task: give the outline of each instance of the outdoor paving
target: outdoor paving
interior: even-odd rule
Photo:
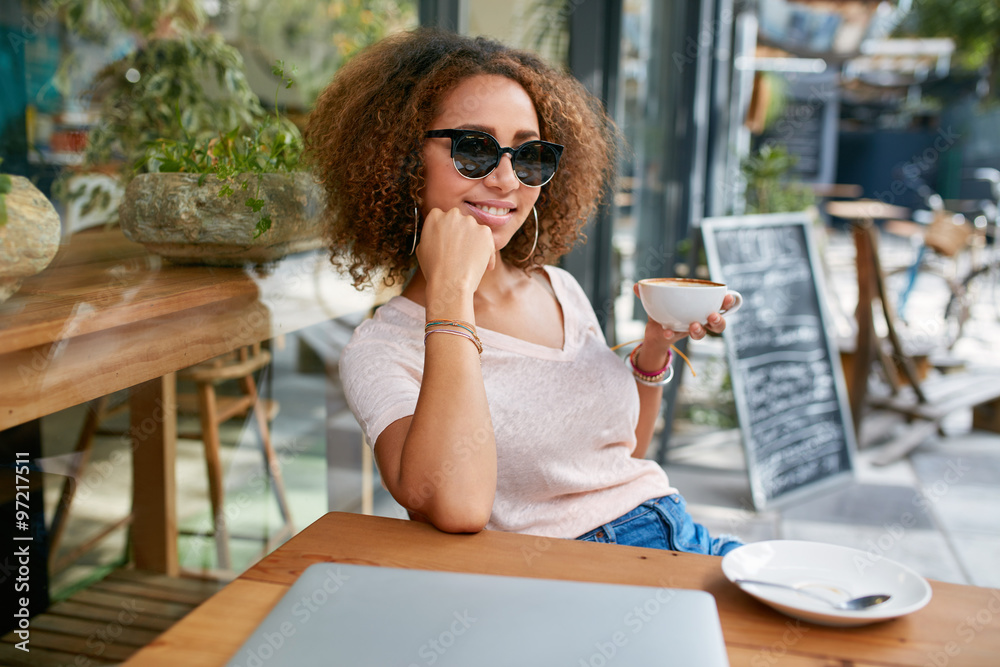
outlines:
[[[1000,587],[996,563],[1000,562],[1000,434],[971,429],[971,409],[950,415],[943,424],[946,435],[931,437],[905,457],[884,466],[871,463],[879,452],[878,442],[860,448],[856,455],[854,481],[847,488],[820,492],[787,508],[753,512],[738,432],[713,438],[711,447],[696,445],[683,448],[667,462],[666,469],[674,485],[687,497],[692,515],[712,530],[738,533],[744,540],[779,539],[812,540],[857,548],[875,557],[884,557],[906,564],[925,576],[949,582]],[[851,240],[845,231],[830,238],[825,249],[828,286],[836,302],[830,305],[835,315],[853,312],[857,297]],[[1000,367],[1000,351],[994,343],[1000,341],[1000,326],[994,323],[977,327],[974,335],[961,339],[952,354],[972,367]],[[867,413],[861,432],[885,432],[902,426],[902,419],[885,413]],[[906,261],[906,246],[890,240],[888,250],[895,261]]]

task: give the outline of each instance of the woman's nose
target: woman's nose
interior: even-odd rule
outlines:
[[[514,172],[511,155],[505,154],[501,156],[500,163],[489,176],[487,180],[489,185],[502,189],[504,191],[509,191],[517,188],[520,184]]]

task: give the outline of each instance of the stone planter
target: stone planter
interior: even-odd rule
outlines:
[[[0,304],[11,296],[20,288],[23,280],[42,271],[52,260],[60,246],[61,225],[59,216],[51,202],[27,178],[11,175],[12,190],[6,195],[8,222],[0,228]]]
[[[220,181],[211,175],[199,186],[199,174],[171,173],[142,174],[136,177],[127,186],[119,211],[121,226],[126,237],[174,263],[231,266],[272,262],[288,254],[321,247],[325,193],[309,172],[298,172],[289,174],[264,174],[257,197],[265,201],[262,213],[255,213],[245,205],[245,193],[238,191],[229,197],[219,197]],[[252,238],[258,221],[265,211],[273,220],[271,229],[258,238]],[[250,187],[254,190],[256,177],[252,177]]]

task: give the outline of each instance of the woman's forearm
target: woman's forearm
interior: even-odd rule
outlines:
[[[421,515],[439,528],[451,532],[474,532],[483,528],[489,519],[496,490],[497,467],[494,434],[483,382],[478,350],[473,342],[459,335],[436,333],[426,337],[423,377],[416,407],[399,447],[397,460],[387,465],[382,475],[393,496],[406,508]],[[467,299],[452,293],[448,299],[438,298],[428,293],[427,320],[452,319],[474,324],[471,294]]]
[[[640,411],[639,418],[636,428],[636,447],[632,454],[633,458],[645,458],[655,430],[656,422],[660,413],[663,392],[663,388],[643,385],[637,383],[640,402]]]
[[[640,404],[639,417],[635,431],[636,437],[636,447],[633,453],[633,458],[644,458],[650,445],[660,411],[663,391],[663,386],[652,386],[637,382]],[[645,345],[639,350],[634,359],[635,364],[638,369],[647,373],[659,373],[669,362],[670,358],[669,345],[665,346],[654,340]]]

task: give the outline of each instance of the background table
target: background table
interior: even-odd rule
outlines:
[[[174,483],[176,413],[174,372],[245,345],[263,341],[317,323],[370,308],[376,297],[358,291],[333,271],[324,252],[302,253],[265,267],[232,268],[172,265],[126,239],[118,228],[74,233],[45,271],[25,281],[19,292],[0,306],[0,430],[130,387],[134,506],[132,534],[136,566],[175,575],[178,571]]]
[[[706,590],[715,597],[732,667],[851,665],[857,667],[996,665],[1000,649],[1000,590],[933,582],[933,599],[925,609],[895,620],[854,628],[830,628],[791,619],[758,602],[724,578],[719,557],[485,531],[474,535],[450,535],[418,522],[333,512],[324,516],[230,584],[133,657],[126,665],[148,667],[168,666],[203,667],[224,665],[308,565],[318,562],[336,562],[396,567]]]

